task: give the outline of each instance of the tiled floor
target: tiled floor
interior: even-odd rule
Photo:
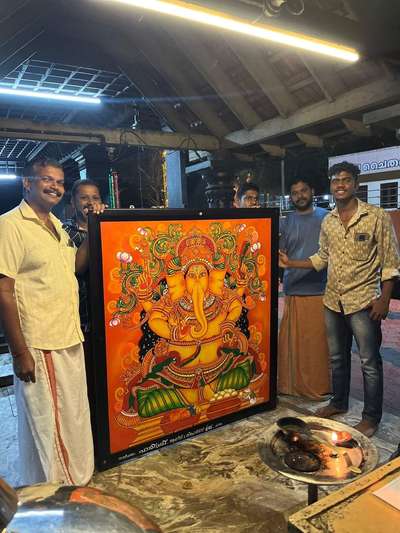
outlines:
[[[391,300],[389,315],[386,320],[382,322],[382,329],[383,339],[381,351],[383,362],[385,391],[384,389],[384,411],[390,413],[400,415],[400,300]],[[356,346],[354,342],[353,348],[351,392],[353,398],[363,401],[363,390],[362,377],[359,358]],[[279,299],[279,317],[282,316],[284,303],[282,296]]]
[[[256,415],[158,451],[104,472],[96,473],[90,485],[137,505],[159,524],[165,533],[285,533],[287,517],[307,505],[307,490],[305,484],[285,478],[272,470],[261,461],[258,450],[263,441],[266,428],[280,417],[307,414],[315,407],[315,403],[300,402],[289,397],[280,399],[277,409]],[[386,461],[400,439],[400,418],[385,413],[379,432],[372,439],[378,449],[381,463]],[[7,480],[12,483],[15,479],[17,455],[15,436],[15,418],[9,416],[1,422],[6,431],[0,445],[0,455]],[[340,419],[351,426],[359,419],[363,403],[352,398],[350,412]],[[320,497],[340,487],[320,487]],[[11,405],[3,403],[8,399],[3,397],[0,401],[0,409],[4,414],[4,406],[10,411]]]
[[[17,431],[17,423],[15,399],[13,394],[7,394],[13,390],[6,391],[4,389],[0,391],[0,412],[1,428],[0,451],[0,476],[13,485],[17,484],[17,472],[18,448],[16,435]]]
[[[126,499],[137,503],[158,521],[167,533],[191,531],[191,533],[230,531],[241,533],[259,531],[263,533],[285,531],[283,517],[305,505],[306,496],[304,487],[295,483],[290,483],[260,465],[256,444],[258,431],[262,434],[266,427],[285,412],[308,414],[315,409],[317,404],[283,396],[277,410],[257,416],[197,438],[163,450],[142,459],[96,475],[92,483]],[[384,361],[385,387],[384,416],[379,431],[373,439],[379,450],[381,462],[386,461],[400,440],[400,302],[392,300],[389,318],[383,323],[383,344],[382,353]],[[201,470],[197,480],[196,467],[188,458],[192,452],[203,448],[208,450],[205,456],[218,462],[219,476],[215,475],[216,463],[210,473],[210,490],[216,491],[216,500],[223,506],[234,506],[239,502],[228,528],[204,528],[204,508],[198,509],[198,514],[191,516],[189,502],[202,500],[212,496],[207,491],[208,483],[203,483]],[[13,485],[17,485],[18,450],[16,436],[16,418],[15,401],[11,388],[0,390],[0,412],[1,428],[0,451],[0,475]],[[351,400],[351,411],[339,419],[351,425],[359,420],[362,408],[362,380],[357,353],[353,357]],[[161,466],[169,461],[178,461],[176,468],[193,473],[195,482],[167,475]],[[187,519],[178,526],[176,522],[176,514],[170,506],[174,504],[172,494],[179,505],[186,509]],[[244,438],[247,444],[242,457],[238,455],[235,466],[232,458],[225,457],[227,441],[233,446],[235,454],[239,454]],[[245,504],[247,491],[257,495],[257,502],[250,508]],[[265,522],[257,521],[259,511],[266,520],[273,518],[274,527],[265,529]],[[235,520],[251,521],[251,528],[235,525]],[[0,373],[9,373],[10,367],[5,367],[3,358],[0,364]],[[243,472],[247,474],[242,488],[241,483]],[[147,493],[144,489],[150,482],[151,492]],[[256,434],[248,436],[250,426]],[[195,495],[195,488],[203,492]],[[276,513],[278,502],[281,509]],[[185,490],[178,489],[181,485]]]

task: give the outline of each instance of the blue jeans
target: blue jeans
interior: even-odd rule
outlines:
[[[363,376],[364,396],[364,406],[362,418],[375,423],[379,423],[382,416],[383,390],[383,370],[380,349],[382,340],[381,325],[380,321],[374,321],[369,316],[369,310],[364,310],[347,315],[325,308],[325,317],[327,332],[327,337],[331,363],[332,375],[333,397],[330,404],[341,410],[347,410],[348,408],[351,374],[351,354],[352,336],[355,338],[359,351]]]

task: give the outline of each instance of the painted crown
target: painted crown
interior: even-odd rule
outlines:
[[[213,258],[216,252],[216,246],[213,240],[207,235],[197,232],[193,232],[180,241],[177,246],[177,255],[180,257],[182,268],[185,272],[189,267],[191,265],[195,263],[200,263],[205,265],[209,269],[213,269]]]

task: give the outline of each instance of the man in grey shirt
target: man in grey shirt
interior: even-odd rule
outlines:
[[[330,390],[329,359],[322,298],[325,291],[326,279],[326,271],[318,272],[312,269],[285,269],[283,280],[283,288],[285,295],[285,305],[279,333],[278,372],[278,389],[280,393],[321,400]],[[290,257],[297,258],[307,257],[317,251],[320,231],[322,221],[329,211],[313,206],[313,189],[306,179],[299,179],[292,183],[290,191],[291,200],[295,208],[281,223],[280,249],[285,251]]]

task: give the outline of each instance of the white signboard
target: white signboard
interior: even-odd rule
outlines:
[[[329,158],[329,168],[334,164],[346,161],[359,166],[361,175],[378,173],[396,170],[400,170],[400,146],[395,146],[386,148],[332,157]]]

